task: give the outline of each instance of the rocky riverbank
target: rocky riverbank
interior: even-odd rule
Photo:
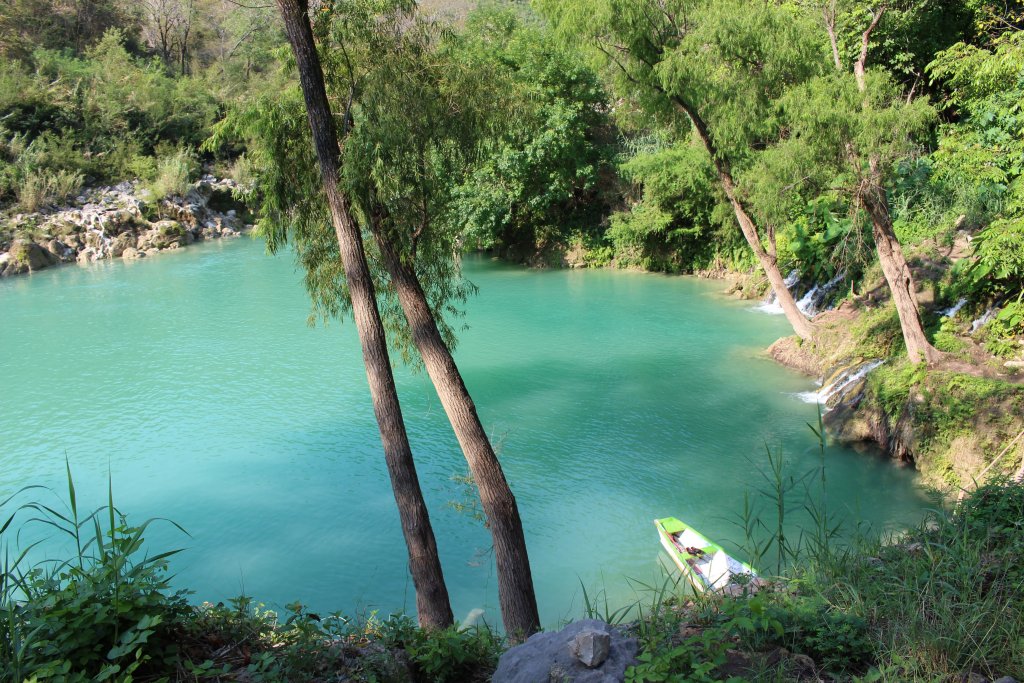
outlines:
[[[246,207],[235,197],[238,186],[235,181],[206,175],[192,186],[183,196],[172,196],[153,202],[138,181],[127,181],[112,187],[95,188],[78,196],[71,205],[45,212],[14,215],[0,231],[0,277],[25,274],[63,263],[88,263],[112,258],[134,259],[150,257],[166,250],[177,249],[202,240],[237,236],[252,226],[245,223]]]
[[[1024,429],[1024,377],[1014,362],[982,354],[974,343],[975,355],[948,353],[940,364],[930,367],[910,364],[901,350],[898,323],[883,296],[870,300],[866,298],[852,298],[814,318],[818,337],[811,343],[792,337],[780,339],[767,350],[775,361],[819,379],[822,388],[806,397],[823,405],[825,425],[834,438],[845,444],[872,443],[898,461],[916,466],[928,484],[947,491],[970,486],[985,475],[1019,476],[1024,455],[1024,439],[1016,439]],[[970,316],[942,316],[944,328],[954,330],[965,347],[972,342]]]

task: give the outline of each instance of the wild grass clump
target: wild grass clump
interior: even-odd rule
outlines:
[[[53,171],[35,171],[27,174],[16,189],[17,203],[19,209],[29,213],[37,211],[46,206],[61,203],[78,192],[83,186],[85,179],[81,172],[62,170]]]
[[[156,163],[155,174],[152,181],[148,183],[147,188],[153,195],[153,199],[158,201],[171,196],[182,196],[189,190],[192,181],[198,172],[199,166],[192,152],[184,149],[179,149],[158,159]]]
[[[38,543],[19,552],[4,538],[5,561],[0,579],[0,679],[15,681],[130,681],[150,671],[164,670],[175,657],[176,649],[171,634],[188,611],[183,592],[171,592],[166,574],[167,560],[176,550],[149,556],[143,550],[143,535],[154,519],[133,527],[114,506],[112,492],[108,492],[108,504],[84,517],[77,507],[76,492],[68,469],[68,499],[60,503],[28,502],[11,512],[0,530],[5,534],[17,517],[28,517],[27,523],[45,527],[73,546],[72,556],[59,561],[43,561],[25,566],[26,557]],[[0,508],[13,503],[9,498]]]
[[[888,677],[904,680],[933,680],[972,671],[994,678],[1005,675],[1024,677],[1024,535],[1024,486],[1003,480],[982,486],[952,512],[937,511],[897,542],[878,541],[863,546],[836,563],[809,588],[835,608],[864,616],[870,622],[876,643],[875,666]]]

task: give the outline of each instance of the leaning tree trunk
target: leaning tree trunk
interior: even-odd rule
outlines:
[[[872,221],[874,241],[878,258],[895,304],[908,356],[912,364],[924,361],[930,365],[939,361],[942,355],[927,339],[920,316],[913,277],[899,241],[894,231],[885,191],[881,181],[880,162],[878,156],[868,154],[868,164],[870,175],[859,189],[857,195]],[[873,13],[871,22],[861,37],[861,49],[853,68],[858,90],[865,96],[861,106],[866,112],[872,105],[866,95],[866,63],[872,33],[878,26],[887,9],[887,5],[884,1]],[[848,146],[851,165],[856,169],[859,165],[859,159]],[[836,60],[837,69],[842,65]]]
[[[422,359],[462,449],[479,492],[483,509],[491,532],[495,552],[501,613],[506,632],[513,641],[521,640],[539,630],[539,616],[523,528],[516,501],[478,415],[474,404],[451,354],[440,333],[424,292],[412,266],[404,263],[380,230],[375,230],[383,261],[392,281],[411,330],[413,341]]]
[[[375,414],[380,430],[387,465],[409,554],[409,565],[416,593],[419,623],[426,628],[445,628],[454,622],[436,545],[427,510],[419,484],[398,398],[387,349],[385,335],[359,230],[351,216],[346,198],[339,189],[339,151],[337,135],[325,89],[323,74],[307,14],[307,3],[303,0],[277,0],[296,59],[313,139],[350,294],[354,318],[359,335]]]
[[[913,277],[893,228],[887,202],[882,188],[875,183],[862,194],[862,202],[872,222],[874,240],[879,261],[895,304],[909,359],[913,363],[924,361],[931,365],[941,359],[941,354],[927,339],[920,316]]]
[[[762,244],[755,225],[736,194],[735,187],[730,174],[719,171],[720,181],[733,209],[743,234],[765,273],[780,305],[788,321],[801,339],[811,339],[814,333],[812,324],[799,308],[779,268],[776,256],[767,252]]]
[[[797,335],[803,339],[812,339],[814,332],[813,325],[801,311],[792,295],[778,266],[777,258],[766,251],[761,241],[756,227],[745,208],[736,190],[729,163],[719,152],[712,139],[706,124],[698,112],[680,98],[674,96],[673,101],[677,109],[686,115],[696,130],[715,167],[721,185],[732,207],[745,239],[757,258],[760,265],[766,276],[787,319]]]

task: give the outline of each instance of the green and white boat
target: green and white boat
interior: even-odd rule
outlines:
[[[755,571],[749,564],[741,562],[731,557],[719,546],[677,518],[668,517],[654,520],[662,544],[671,558],[697,591],[701,593],[709,591],[730,594],[742,593],[744,589],[756,589],[760,582]]]

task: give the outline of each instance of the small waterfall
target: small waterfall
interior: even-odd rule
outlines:
[[[945,317],[951,318],[955,316],[967,302],[967,298],[960,298],[955,304],[941,311],[940,310],[940,314]]]
[[[111,244],[111,238],[105,235],[105,231],[102,226],[98,228],[89,228],[88,231],[91,234],[96,235],[97,243],[93,256],[93,260],[99,260],[107,257]]]
[[[884,363],[884,360],[875,360],[848,367],[840,372],[832,381],[817,391],[800,392],[794,395],[804,402],[821,404],[826,411],[831,409],[830,403],[836,403],[833,399],[837,400],[843,397],[849,389],[853,387],[870,372]]]
[[[821,311],[821,307],[827,296],[839,283],[843,281],[846,275],[844,270],[823,285],[815,285],[796,303],[801,312],[810,317],[812,317]]]
[[[774,289],[770,287],[769,292],[767,296],[762,303],[754,307],[754,309],[768,314],[777,315],[782,315],[784,312],[781,306],[778,302],[778,298]],[[799,282],[799,270],[793,269],[784,280],[786,287],[790,289]]]
[[[973,334],[983,327],[987,323],[994,318],[996,312],[994,308],[989,308],[982,316],[971,323],[971,334]]]

